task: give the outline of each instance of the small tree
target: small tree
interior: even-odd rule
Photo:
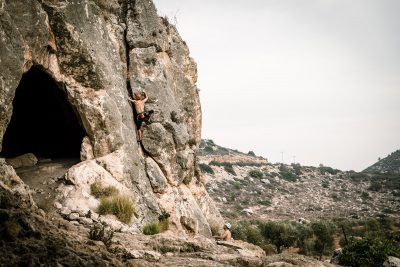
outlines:
[[[248,154],[249,155],[256,157],[254,156],[256,156],[254,152],[253,151],[249,151]]]
[[[250,170],[248,173],[249,176],[255,178],[261,178],[263,177],[263,173],[261,171],[257,169],[252,169],[254,170]]]
[[[313,232],[309,225],[298,224],[296,225],[297,235],[297,246],[299,249],[299,253],[307,255],[310,254],[309,243],[307,242],[309,238],[310,238],[313,236]]]
[[[297,239],[297,232],[295,226],[287,222],[277,222],[269,221],[262,225],[261,226],[261,232],[265,239],[269,240],[273,244],[275,245],[278,253],[281,253],[283,249],[294,245]]]
[[[386,260],[388,256],[400,257],[400,248],[399,244],[391,240],[382,239],[378,238],[374,239],[368,238],[360,240],[355,240],[343,249],[343,253],[339,258],[339,264],[347,266],[382,266],[384,261]]]
[[[319,255],[320,261],[322,257],[322,255],[331,253],[333,249],[334,245],[333,240],[334,242],[334,237],[333,237],[335,230],[335,228],[333,224],[329,222],[325,221],[317,221],[319,222],[314,222],[311,226],[312,229],[315,237],[314,248],[315,252]]]

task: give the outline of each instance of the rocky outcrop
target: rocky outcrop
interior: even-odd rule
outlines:
[[[82,141],[81,151],[76,151],[82,162],[70,168],[65,177],[66,183],[59,185],[57,200],[63,207],[84,212],[91,210],[95,212],[98,201],[90,193],[90,185],[95,182],[114,186],[131,198],[136,208],[136,217],[131,222],[132,227],[140,230],[145,223],[156,218],[163,211],[170,213],[171,229],[185,234],[180,217],[195,221],[197,232],[207,236],[211,234],[208,221],[222,221],[219,213],[201,181],[197,165],[196,153],[200,141],[201,119],[201,109],[196,85],[197,75],[196,66],[185,43],[167,19],[159,17],[152,1],[109,0],[47,1],[23,0],[19,1],[1,0],[0,8],[0,144],[13,118],[13,101],[21,79],[32,67],[46,73],[64,94],[86,136]],[[127,99],[133,92],[146,90],[149,100],[145,108],[155,110],[152,124],[143,126],[143,146],[137,142],[133,111]],[[13,169],[2,161],[0,172],[5,172],[14,177]],[[40,90],[32,86],[31,90]]]

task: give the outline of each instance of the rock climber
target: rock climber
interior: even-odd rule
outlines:
[[[227,241],[233,241],[233,239],[231,235],[230,228],[231,228],[231,224],[229,223],[225,223],[223,227],[223,231],[224,231],[222,235],[220,236],[214,237],[218,240]]]
[[[136,112],[136,116],[135,121],[137,126],[138,134],[138,142],[142,142],[143,133],[141,127],[143,122],[149,124],[149,120],[151,116],[154,112],[153,110],[145,111],[144,109],[145,103],[148,99],[148,98],[145,92],[142,93],[138,92],[134,92],[134,98],[136,99],[132,99],[128,97],[128,100],[134,103],[135,108]]]

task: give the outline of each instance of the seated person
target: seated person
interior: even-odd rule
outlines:
[[[231,228],[231,224],[229,223],[225,223],[223,227],[224,232],[223,233],[221,236],[214,237],[218,240],[227,241],[233,241],[233,239],[231,235],[230,228]]]

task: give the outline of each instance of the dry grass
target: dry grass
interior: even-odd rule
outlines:
[[[90,189],[91,187],[91,194],[97,198],[102,198],[114,196],[118,194],[119,193],[118,189],[113,186],[111,186],[103,187],[100,182],[96,182],[92,184],[91,183]]]
[[[160,227],[159,222],[155,221],[153,221],[144,225],[143,232],[143,234],[148,235],[152,235],[160,233],[161,231]]]
[[[102,198],[100,204],[98,208],[98,213],[102,215],[107,214],[114,214],[120,221],[125,223],[128,224],[131,220],[132,217],[135,212],[135,210],[132,202],[129,197],[125,196],[115,196],[111,198]]]

